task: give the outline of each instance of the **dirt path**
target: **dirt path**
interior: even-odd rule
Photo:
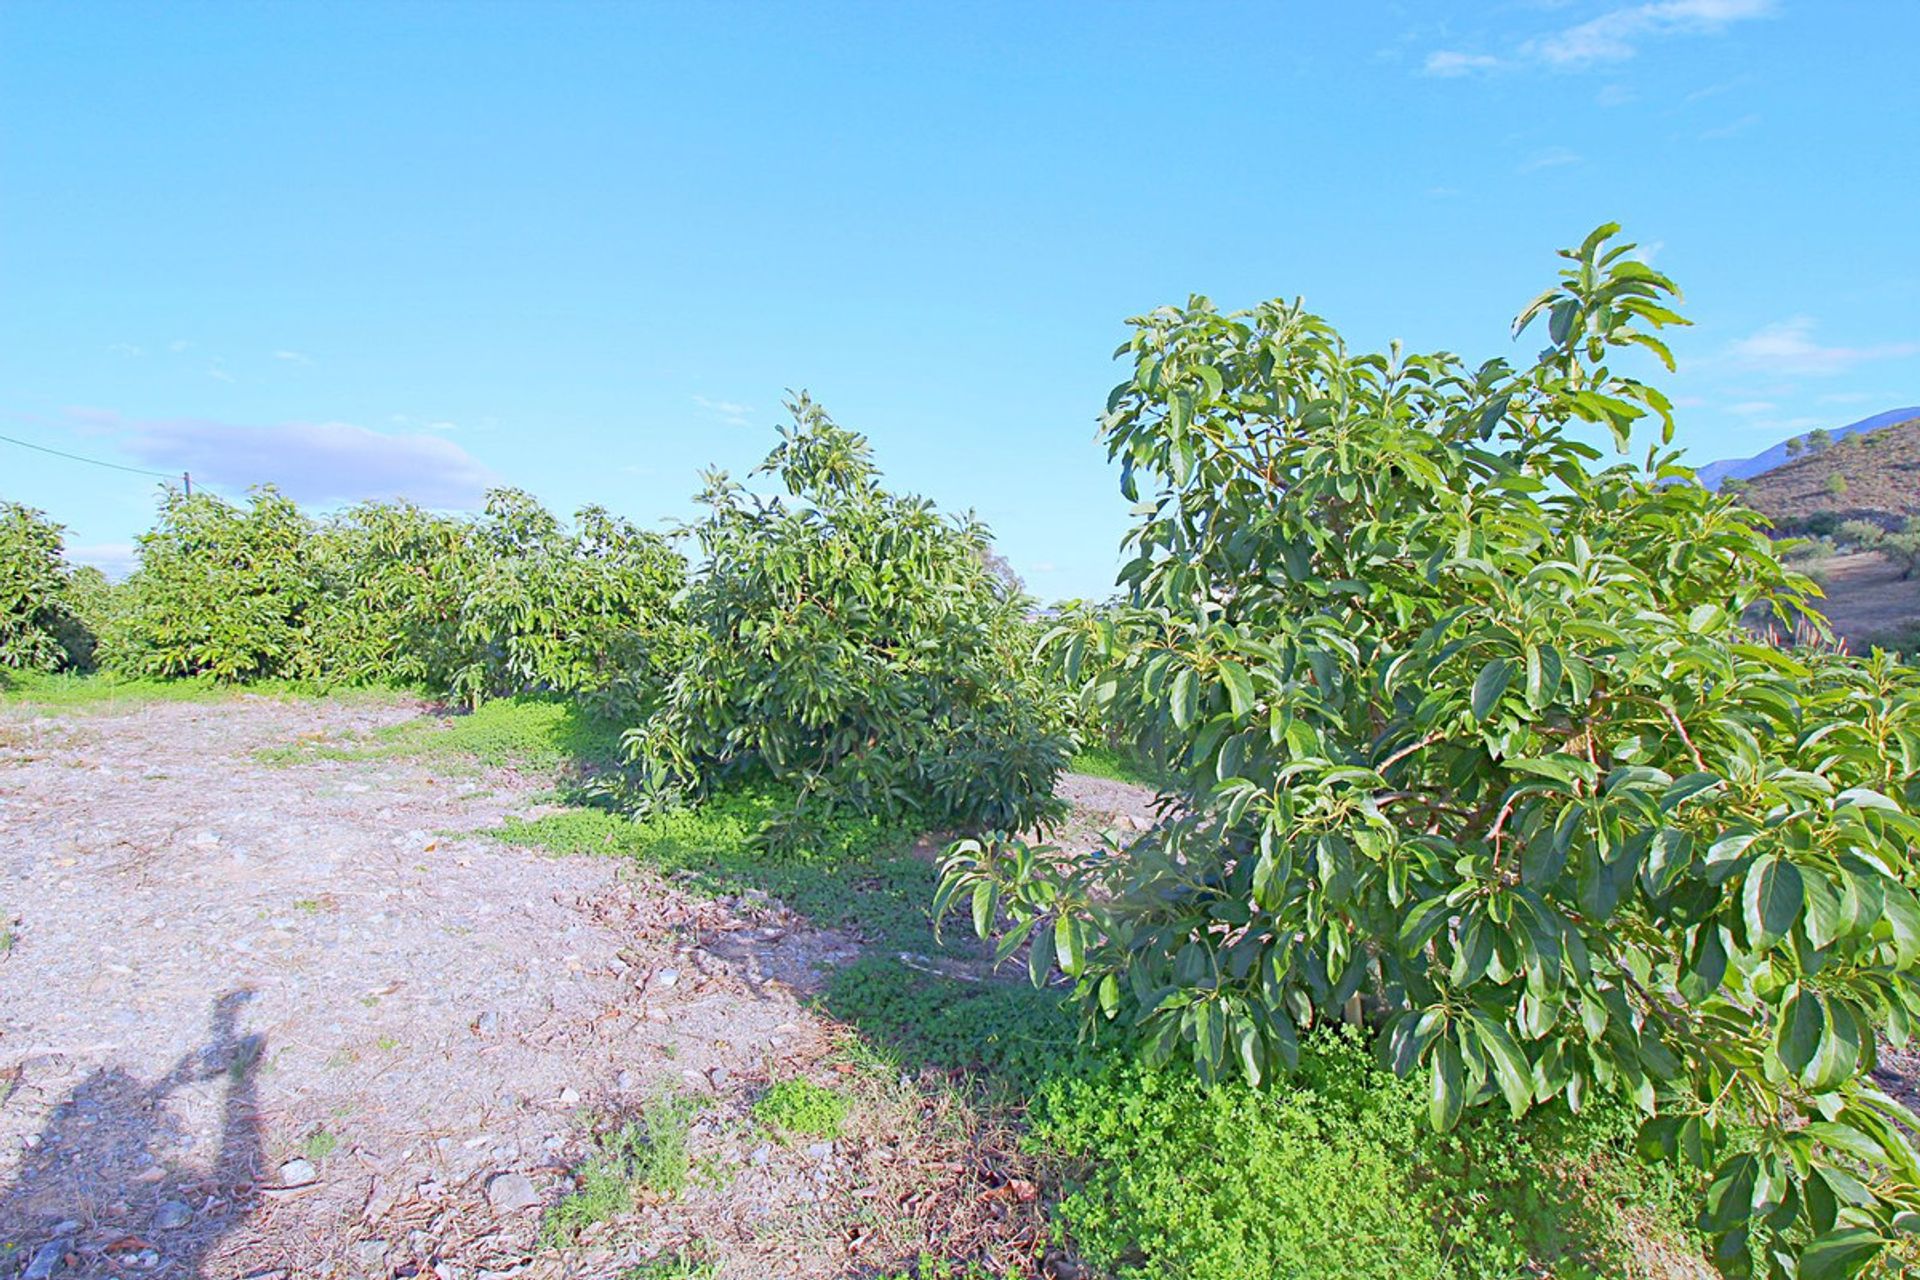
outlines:
[[[840,1275],[913,1234],[885,1214],[920,1140],[967,1141],[968,1124],[904,1082],[862,1082],[849,1134],[838,1142],[779,1142],[754,1125],[748,1105],[770,1079],[846,1077],[834,1027],[805,1008],[795,984],[849,954],[845,939],[811,933],[769,903],[700,899],[603,858],[548,858],[470,834],[537,810],[544,779],[390,759],[267,764],[255,753],[313,735],[361,734],[421,713],[404,704],[247,698],[41,715],[28,708],[0,709],[0,917],[12,923],[0,984],[0,1276],[610,1276],[694,1238],[719,1253],[723,1277]],[[595,1116],[621,1116],[668,1092],[702,1104],[690,1136],[695,1185],[673,1205],[645,1211],[579,1255],[539,1247],[538,1223],[588,1146]],[[916,1193],[930,1205],[977,1173],[955,1167]]]

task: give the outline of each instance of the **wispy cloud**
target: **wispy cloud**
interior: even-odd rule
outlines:
[[[1775,411],[1777,407],[1774,403],[1766,401],[1748,401],[1729,405],[1728,412],[1743,416],[1753,416]]]
[[[95,415],[89,421],[112,427],[124,452],[143,463],[167,471],[190,471],[198,481],[236,491],[269,482],[302,503],[325,504],[373,498],[405,497],[434,508],[472,507],[499,478],[458,444],[441,436],[424,434],[386,434],[344,422],[299,423],[253,426],[196,419],[145,420]]]
[[[1629,86],[1616,83],[1603,86],[1595,96],[1596,105],[1606,108],[1619,107],[1636,101],[1639,95]]]
[[[1518,172],[1527,173],[1580,163],[1583,158],[1580,154],[1564,147],[1553,147],[1537,152],[1519,165]]]
[[[1524,55],[1554,66],[1580,66],[1633,58],[1643,42],[1680,36],[1718,34],[1735,23],[1769,16],[1776,9],[1773,0],[1657,0],[1653,2],[1618,8],[1544,38],[1530,42],[1521,49]]]
[[[1654,0],[1644,3],[1616,7],[1582,23],[1524,41],[1505,56],[1446,49],[1430,52],[1423,65],[1425,75],[1455,77],[1521,66],[1573,69],[1615,64],[1634,58],[1645,43],[1679,37],[1717,35],[1739,22],[1768,17],[1776,11],[1776,0]],[[1612,88],[1602,91],[1602,105],[1617,105],[1628,98],[1606,99]]]
[[[122,342],[117,342],[109,345],[108,350],[115,354],[135,358],[146,355],[145,348],[134,344]]]
[[[694,395],[692,399],[694,403],[730,425],[742,426],[747,425],[749,416],[753,411],[752,406],[728,400],[711,398],[703,395]]]
[[[313,364],[312,358],[306,354],[298,351],[283,349],[272,352],[274,359],[285,362],[309,366]]]
[[[1465,76],[1478,71],[1492,70],[1500,65],[1500,59],[1490,55],[1469,53],[1455,50],[1440,50],[1429,53],[1423,65],[1424,74],[1444,78]]]
[[[168,343],[168,351],[175,353],[182,353],[191,347],[192,343],[185,339],[174,339]]]
[[[1702,141],[1721,140],[1734,137],[1747,131],[1760,122],[1762,117],[1756,113],[1750,113],[1728,123],[1701,131],[1697,136]]]
[[[231,384],[238,381],[234,375],[225,369],[219,360],[215,360],[206,371],[208,377],[221,382]]]
[[[1735,364],[1776,373],[1822,376],[1837,375],[1865,363],[1920,354],[1920,342],[1902,341],[1860,346],[1831,346],[1819,344],[1812,335],[1816,324],[1811,317],[1799,316],[1763,327],[1751,336],[1731,342],[1726,353]]]

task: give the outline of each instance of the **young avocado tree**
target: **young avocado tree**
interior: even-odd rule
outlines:
[[[1144,501],[1118,608],[1067,623],[1044,639],[1089,706],[1184,774],[1168,818],[1128,848],[1078,859],[1011,840],[962,841],[951,852],[936,911],[966,902],[982,934],[1011,917],[1003,955],[1029,940],[1031,972],[1070,974],[1094,1021],[1139,1037],[1148,1055],[1263,1082],[1293,1064],[1301,1032],[1340,1015],[1370,1022],[1383,1064],[1428,1079],[1433,1124],[1445,1130],[1471,1105],[1528,1108],[1617,1090],[1645,1111],[1644,1145],[1710,1172],[1702,1222],[1724,1271],[1813,1279],[1859,1273],[1920,1221],[1920,1168],[1907,1134],[1916,1119],[1870,1078],[1880,1037],[1903,1042],[1920,1010],[1920,909],[1913,890],[1919,681],[1892,660],[1780,651],[1759,642],[1742,618],[1803,613],[1808,582],[1782,566],[1756,515],[1695,485],[1672,452],[1668,399],[1608,363],[1633,346],[1672,366],[1657,331],[1678,323],[1672,282],[1632,256],[1609,224],[1568,252],[1559,282],[1520,313],[1515,334],[1544,318],[1549,343],[1532,364],[1466,366],[1453,355],[1357,354],[1296,302],[1223,315],[1202,298],[1133,320],[1132,375],[1112,392],[1103,428],[1127,498]],[[1627,458],[1632,430],[1657,421],[1661,445]],[[1597,423],[1623,456],[1610,463],[1580,436]]]
[[[698,791],[730,776],[761,773],[794,791],[796,820],[770,833],[778,844],[804,838],[810,819],[840,812],[941,827],[1024,826],[1053,808],[1052,784],[1072,745],[1064,729],[1065,694],[1029,659],[1035,637],[1024,617],[1029,602],[993,570],[988,531],[971,516],[947,518],[925,499],[883,490],[866,438],[837,425],[804,394],[789,405],[794,420],[757,472],[777,477],[785,495],[763,498],[712,472],[702,499],[709,513],[693,530],[702,558],[683,605],[689,649],[660,710],[630,738],[630,748],[665,793]]]

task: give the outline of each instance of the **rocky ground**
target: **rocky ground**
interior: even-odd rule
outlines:
[[[1034,1186],[967,1099],[876,1067],[803,1000],[810,983],[857,949],[761,898],[704,899],[608,858],[550,858],[475,834],[539,809],[546,778],[397,758],[276,760],[272,748],[362,734],[424,713],[418,704],[241,697],[80,711],[0,710],[0,714],[0,1277],[619,1276],[687,1247],[726,1277],[857,1275],[971,1231],[1039,1241]],[[666,1098],[691,1116],[687,1191],[555,1249],[538,1230],[599,1131]],[[769,1082],[796,1076],[834,1084],[855,1100],[847,1131],[831,1142],[769,1133],[750,1110]],[[1081,803],[1103,823],[1141,803],[1089,778]]]

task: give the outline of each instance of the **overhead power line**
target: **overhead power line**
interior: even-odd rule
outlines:
[[[163,473],[78,455],[0,434],[0,441],[70,460],[111,469],[168,480],[180,479],[186,484],[188,492],[191,493],[191,482],[189,473]]]

